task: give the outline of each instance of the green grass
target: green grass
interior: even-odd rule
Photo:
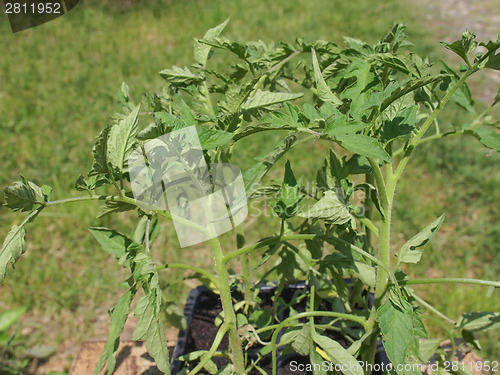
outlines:
[[[79,194],[72,189],[73,182],[90,168],[90,151],[96,136],[116,110],[115,95],[122,81],[129,83],[132,96],[137,99],[145,92],[159,90],[163,84],[157,72],[172,65],[190,64],[192,58],[192,37],[202,37],[205,30],[231,17],[226,35],[238,40],[291,41],[300,36],[310,39],[328,39],[341,43],[343,34],[375,43],[395,21],[407,23],[409,36],[419,47],[419,52],[435,53],[431,30],[421,27],[417,21],[418,10],[406,1],[388,1],[384,3],[362,0],[354,2],[332,1],[279,0],[272,2],[250,0],[209,2],[199,0],[181,1],[134,2],[130,6],[118,1],[84,2],[67,15],[37,28],[12,35],[5,16],[0,25],[2,56],[0,60],[0,187],[5,187],[22,174],[33,181],[53,186],[55,199]],[[45,213],[29,231],[29,248],[1,288],[0,309],[26,305],[30,310],[25,326],[35,328],[31,340],[45,344],[69,343],[76,345],[86,338],[106,333],[94,329],[94,321],[114,304],[117,297],[116,282],[126,277],[114,260],[100,251],[85,228],[92,225],[109,226],[128,232],[136,219],[129,215],[114,218],[92,219],[98,212],[97,206],[75,204]],[[423,148],[413,162],[417,167],[412,175],[408,175],[398,190],[396,218],[405,222],[395,228],[401,242],[413,234],[407,227],[420,227],[444,211],[449,212],[443,233],[426,252],[423,263],[409,270],[411,275],[495,277],[498,273],[498,230],[499,215],[494,205],[498,200],[498,154],[487,157],[475,142],[450,140],[444,146]],[[426,289],[426,294],[438,302],[441,309],[455,319],[462,310],[500,310],[498,293],[485,298],[486,289],[442,287]],[[183,261],[207,267],[211,259],[204,246],[197,246],[196,251],[179,249],[172,228],[166,223],[153,251],[165,261]],[[305,176],[321,164],[327,146],[318,143],[293,151],[290,157],[299,174]],[[252,164],[251,156],[264,154],[274,145],[274,139],[262,137],[260,142],[252,142],[237,159],[243,170]],[[255,240],[279,228],[269,228],[267,220],[250,219],[248,225],[249,239]],[[0,239],[21,218],[0,207]],[[187,288],[179,288],[169,297],[177,299],[185,295]],[[486,345],[490,354],[495,352],[495,338],[488,338]],[[183,274],[167,270],[164,277],[178,278]]]

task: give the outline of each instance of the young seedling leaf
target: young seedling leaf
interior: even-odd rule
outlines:
[[[446,216],[442,215],[426,227],[423,230],[408,241],[402,246],[397,255],[398,259],[398,264],[402,262],[405,263],[417,263],[421,258],[423,251],[420,247],[426,245],[434,236],[437,232],[441,226]]]
[[[109,162],[121,172],[123,172],[127,160],[136,142],[136,135],[138,131],[138,115],[140,106],[136,106],[131,112],[117,123],[111,126],[107,141],[107,161]]]
[[[116,357],[118,349],[120,336],[123,331],[130,309],[130,304],[135,293],[129,290],[120,298],[115,306],[112,310],[110,316],[111,326],[107,341],[104,348],[104,352],[102,353],[98,363],[94,372],[95,375],[101,371],[107,363],[107,374],[111,375],[114,371],[116,364]]]
[[[316,88],[318,92],[318,97],[324,102],[330,102],[338,106],[342,105],[343,103],[331,90],[324,79],[321,71],[319,65],[315,50],[313,48],[312,53],[312,61],[314,72],[314,79],[316,84]]]
[[[473,332],[485,331],[493,329],[500,329],[500,313],[496,312],[474,312],[472,313],[466,313],[461,316],[457,322],[455,326],[458,329],[464,329]]]

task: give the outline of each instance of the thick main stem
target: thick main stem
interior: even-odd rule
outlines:
[[[229,282],[229,275],[227,271],[226,264],[223,259],[224,255],[218,239],[217,237],[210,239],[210,244],[214,258],[219,287],[220,296],[223,309],[225,322],[229,327],[229,342],[231,354],[231,359],[235,369],[236,374],[240,375],[244,375],[245,371],[244,355],[243,354],[241,343],[237,330],[237,323],[232,301]]]

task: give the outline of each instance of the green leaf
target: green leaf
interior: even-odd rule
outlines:
[[[124,170],[128,156],[131,153],[136,142],[136,135],[138,131],[138,115],[140,106],[136,106],[132,112],[111,127],[107,141],[107,161],[108,161],[121,172]]]
[[[2,247],[0,251],[0,283],[2,283],[6,276],[7,268],[9,264],[13,267],[17,261],[26,250],[26,246],[25,237],[26,233],[23,225],[14,225],[7,235],[7,236],[3,243]]]
[[[201,126],[197,126],[196,128],[200,142],[200,144],[203,150],[211,150],[226,145],[232,138],[234,134],[227,132],[220,130],[214,129],[210,129]]]
[[[423,250],[419,248],[427,244],[434,236],[437,232],[441,226],[446,216],[442,215],[426,227],[419,233],[413,237],[402,246],[397,255],[398,259],[398,264],[402,262],[405,263],[417,263],[421,258]]]
[[[364,373],[362,367],[358,365],[357,359],[353,357],[350,353],[337,342],[333,340],[328,337],[319,335],[318,333],[314,332],[313,335],[314,342],[322,348],[329,358],[330,362],[341,365],[345,365],[343,368],[343,373],[346,375],[363,375]]]
[[[292,348],[300,355],[305,356],[309,355],[310,342],[311,338],[310,333],[310,329],[309,324],[304,324],[291,344]]]
[[[474,129],[473,133],[479,140],[483,145],[493,150],[500,151],[500,133],[498,129],[493,127],[482,126]]]
[[[356,59],[350,64],[348,72],[344,75],[344,79],[355,79],[353,83],[348,86],[342,93],[343,98],[351,100],[350,113],[356,118],[360,118],[363,106],[370,96],[373,89],[380,87],[380,83],[377,77],[373,71],[371,65],[364,60],[360,59]]]
[[[277,92],[263,91],[257,88],[257,91],[244,102],[241,107],[243,110],[247,110],[259,108],[264,108],[276,104],[290,101],[301,97],[304,95],[301,93],[291,93]]]
[[[165,301],[163,304],[166,318],[167,322],[174,327],[180,330],[186,330],[188,326],[187,321],[185,317],[183,312],[175,301]]]
[[[101,207],[98,216],[97,214],[97,218],[100,218],[111,213],[112,213],[124,212],[134,210],[138,207],[132,204],[120,201],[106,201],[102,207]]]
[[[138,244],[142,244],[145,239],[145,233],[148,220],[148,216],[144,216],[139,222],[134,230],[133,234],[131,236],[132,241]],[[149,235],[148,237],[150,242],[154,241],[157,237],[159,235],[160,229],[158,217],[157,215],[153,215],[150,222],[149,229]]]
[[[94,146],[92,151],[94,159],[93,164],[92,171],[88,174],[91,176],[98,174],[107,174],[109,170],[108,168],[107,153],[107,146],[110,129],[110,126],[106,126],[100,134]]]
[[[135,292],[129,290],[119,299],[115,307],[112,309],[110,318],[111,326],[107,341],[104,348],[104,352],[101,355],[98,363],[94,372],[94,375],[101,371],[107,363],[107,374],[111,375],[115,369],[116,363],[116,357],[119,344],[119,340],[120,336],[123,331],[130,310],[130,306]]]
[[[314,72],[314,78],[316,86],[318,93],[318,97],[324,102],[330,102],[338,106],[342,105],[343,103],[331,90],[324,79],[318,63],[318,61],[315,50],[313,48],[312,53],[312,61]]]
[[[126,252],[128,248],[132,245],[139,246],[126,236],[120,233],[115,230],[110,229],[101,227],[93,227],[88,229],[89,231],[99,243],[103,249],[110,254],[114,255],[118,258],[122,257]]]
[[[354,271],[356,275],[363,283],[364,284],[374,288],[376,284],[376,272],[375,268],[372,267],[363,263],[356,261],[354,262],[356,269],[355,267]]]
[[[382,133],[382,139],[385,141],[389,141],[405,136],[409,134],[414,130],[417,119],[417,110],[415,106],[412,106],[399,111],[393,119],[389,119],[384,122]]]
[[[159,370],[168,375],[170,374],[169,354],[163,326],[158,315],[157,309],[159,302],[154,290],[148,294],[140,298],[134,313],[139,319],[132,338],[133,341],[141,340],[145,341],[147,351],[154,359]]]
[[[197,74],[192,73],[188,67],[180,68],[182,67],[173,66],[172,69],[165,69],[159,72],[160,74],[166,81],[175,85],[188,85],[192,83],[198,83],[203,81],[203,77]]]
[[[353,220],[353,217],[350,213],[347,204],[342,202],[334,191],[328,190],[321,199],[305,212],[299,213],[299,216],[306,218],[318,218],[327,220],[333,224],[341,225]]]
[[[279,143],[276,148],[263,158],[251,168],[244,173],[243,176],[245,183],[245,190],[249,198],[258,190],[263,179],[268,172],[281,157],[292,148],[297,139],[295,135],[290,135],[285,138],[285,140]]]
[[[393,85],[397,86],[393,88],[389,95],[380,105],[380,112],[384,111],[390,105],[398,99],[405,95],[418,89],[429,84],[443,80],[450,76],[447,74],[438,74],[440,75],[428,76],[416,79],[410,79],[406,81],[399,83]]]
[[[22,307],[24,308],[11,309],[0,313],[0,333],[4,332],[17,322],[19,321],[19,320],[26,311],[26,308]]]
[[[9,208],[14,212],[19,211],[25,212],[34,210],[44,204],[46,200],[44,198],[45,195],[42,189],[32,182],[26,180],[23,176],[21,181],[15,182],[13,186],[9,186],[4,189],[5,201],[6,201],[5,206]]]
[[[207,353],[207,350],[199,350],[197,351],[191,352],[187,354],[177,357],[176,360],[180,360],[190,362],[200,359],[204,355]],[[211,360],[209,360],[205,365],[204,367],[207,371],[209,374],[214,375],[218,373],[218,369],[216,364]]]
[[[407,363],[407,359],[411,352],[411,348],[415,348],[415,339],[416,341],[416,348],[418,348],[418,336],[414,336],[413,327],[411,317],[413,313],[412,309],[408,302],[403,301],[403,307],[397,306],[389,298],[377,311],[377,320],[379,323],[383,338],[383,344],[387,354],[392,364],[396,367],[399,365]]]
[[[451,43],[441,42],[446,48],[452,51],[462,58],[469,66],[470,64],[468,59],[468,55],[474,52],[477,46],[477,42],[475,40],[476,35],[466,30],[462,35],[462,39]]]
[[[437,339],[425,339],[420,342],[419,347],[419,357],[423,363],[427,363],[430,359],[433,356],[443,340],[439,338]]]
[[[194,55],[195,61],[203,67],[206,67],[210,52],[211,46],[207,44],[201,42],[197,39],[195,39],[194,44]],[[226,26],[229,20],[227,18],[224,22],[217,26],[208,30],[204,35],[203,39],[210,39],[218,37]]]
[[[475,115],[475,110],[473,106],[474,103],[472,99],[472,95],[468,86],[467,83],[463,83],[453,95],[452,98],[457,104],[469,112]],[[456,84],[460,78],[456,72],[452,69],[445,63],[441,61],[442,68],[443,68],[442,72],[448,73],[448,78],[445,78],[443,84]]]
[[[500,54],[494,54],[496,55],[491,55],[488,59],[485,65],[486,68],[488,68],[500,71]]]
[[[359,155],[364,156],[368,158],[379,159],[386,162],[390,162],[391,158],[377,139],[361,134],[340,134],[336,135],[336,139],[340,145],[346,149]]]
[[[305,196],[299,192],[296,179],[291,168],[289,160],[285,165],[285,170],[284,181],[278,193],[276,200],[272,203],[273,209],[281,219],[287,219],[293,217],[297,213],[300,203]]]
[[[500,312],[474,312],[472,313],[466,313],[461,316],[457,322],[455,327],[458,329],[465,329],[472,332],[485,331],[500,328]]]
[[[370,58],[383,63],[392,69],[394,69],[408,75],[418,76],[418,74],[413,65],[413,64],[406,56],[398,54],[390,53],[379,53],[377,54],[373,54],[369,56]]]

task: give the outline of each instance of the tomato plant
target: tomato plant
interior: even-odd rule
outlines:
[[[448,136],[470,135],[490,149],[500,151],[499,122],[488,113],[500,100],[499,94],[485,111],[477,114],[466,80],[483,69],[500,70],[500,39],[478,44],[473,33],[464,32],[461,39],[443,45],[464,60],[458,70],[441,61],[439,69],[412,51],[402,25],[396,25],[376,45],[345,37],[345,47],[325,41],[266,44],[262,42],[240,43],[221,36],[227,21],[194,41],[194,63],[187,67],[173,67],[159,72],[167,83],[160,93],[147,94],[141,104],[133,101],[125,84],[121,88],[122,109],[103,130],[93,147],[93,170],[77,179],[75,187],[86,195],[53,201],[51,188],[23,178],[5,189],[5,207],[27,213],[25,220],[9,232],[0,251],[0,282],[5,278],[8,266],[15,263],[26,250],[25,229],[41,212],[54,206],[89,201],[103,202],[102,216],[135,210],[140,218],[136,231],[127,236],[113,229],[97,227],[89,230],[105,251],[116,257],[121,266],[130,269],[130,277],[121,284],[127,288],[111,311],[111,331],[97,370],[107,365],[109,374],[115,367],[118,341],[134,298],[138,299],[134,312],[139,319],[132,339],[143,341],[162,372],[170,373],[169,357],[161,317],[165,309],[179,311],[172,301],[164,302],[158,272],[170,268],[191,269],[200,280],[219,294],[224,316],[212,348],[194,357],[197,361],[190,375],[208,368],[224,334],[228,334],[230,364],[223,371],[243,374],[259,366],[246,360],[243,348],[258,342],[265,343],[262,353],[271,351],[275,374],[277,349],[285,345],[309,358],[313,365],[325,360],[345,365],[360,360],[373,365],[378,340],[382,338],[387,355],[398,373],[416,373],[396,365],[426,362],[438,348],[439,341],[429,339],[420,315],[425,308],[451,324],[450,332],[457,333],[474,346],[475,332],[499,326],[500,314],[492,312],[466,313],[455,323],[410,289],[415,284],[471,283],[500,288],[500,282],[461,278],[410,279],[400,266],[417,263],[424,254],[425,245],[435,236],[444,220],[444,214],[425,226],[396,251],[391,251],[394,236],[391,229],[396,184],[411,167],[409,161],[420,145]],[[191,127],[196,130],[203,158],[211,168],[218,163],[229,163],[242,140],[266,132],[282,136],[282,140],[242,174],[247,200],[267,196],[280,230],[251,245],[246,244],[243,223],[234,224],[235,249],[224,251],[216,235],[207,239],[214,257],[213,267],[200,268],[185,264],[162,264],[155,259],[151,246],[158,233],[158,220],[180,220],[171,209],[143,204],[132,189],[138,177],[133,175],[129,161],[134,149],[144,149],[149,141]],[[306,301],[305,312],[290,311],[289,316],[280,321],[276,312],[264,320],[255,295],[267,276],[253,280],[248,255],[252,253],[262,254],[257,267],[266,267],[277,276],[275,301],[287,284],[303,278],[309,287],[299,299]],[[286,162],[280,183],[270,183],[265,176],[287,152],[310,142],[319,142],[330,147],[315,181],[304,181],[293,172],[293,160]],[[466,127],[442,128],[439,122],[441,111],[451,100],[475,118]],[[208,63],[212,53],[227,53],[230,63],[212,69]],[[240,259],[242,272],[235,278],[228,273],[228,262]],[[332,330],[339,332],[350,342],[344,347],[325,333]],[[354,204],[356,191],[364,191],[363,209]],[[356,367],[343,373],[361,375],[366,370]],[[236,302],[231,290],[242,290],[243,299]],[[327,312],[320,307],[325,300],[333,307]],[[374,293],[373,304],[366,302],[370,293]],[[193,173],[187,180],[199,185]],[[179,155],[189,152],[180,146]],[[198,227],[187,223],[194,231]]]

